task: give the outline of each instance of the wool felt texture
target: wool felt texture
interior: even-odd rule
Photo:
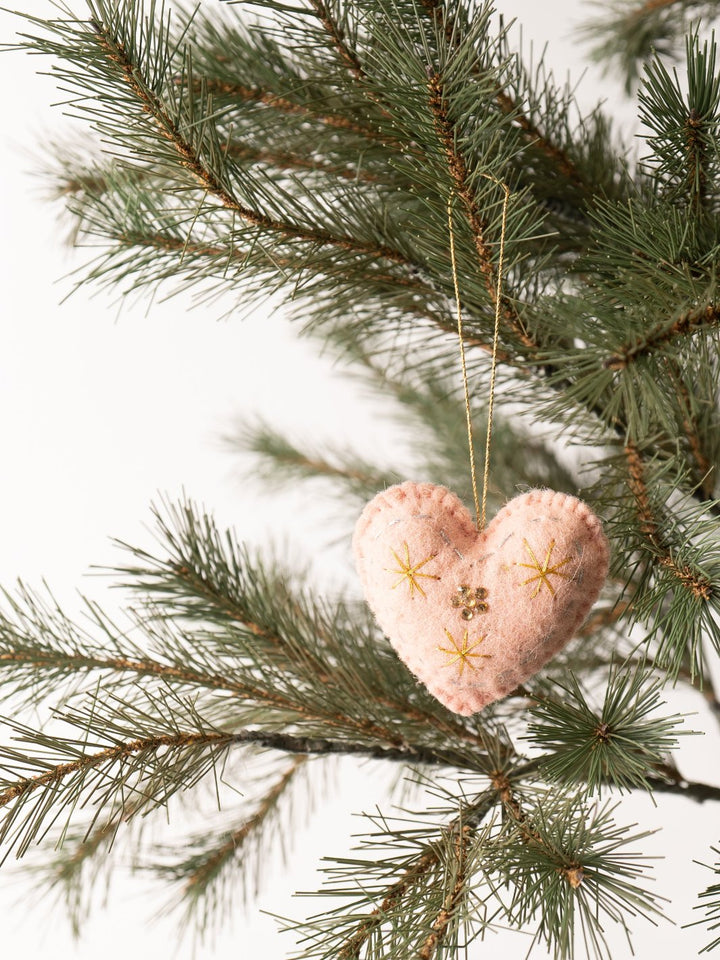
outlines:
[[[455,495],[442,486],[407,482],[382,491],[366,506],[357,523],[353,540],[356,564],[369,606],[403,662],[439,701],[457,714],[470,715],[507,694],[534,674],[569,641],[590,610],[608,574],[609,548],[599,518],[579,499],[549,490],[532,490],[509,501],[480,534],[466,508]]]

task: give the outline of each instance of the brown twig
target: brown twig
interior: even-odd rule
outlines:
[[[367,139],[380,142],[384,145],[397,146],[397,142],[370,127],[356,122],[343,115],[317,112],[310,106],[299,103],[262,88],[248,86],[233,82],[209,79],[202,80],[205,92],[215,96],[233,98],[252,103],[257,103],[289,115],[297,115],[333,128],[345,130]]]
[[[310,5],[313,9],[318,19],[330,37],[339,56],[344,65],[357,80],[361,81],[365,80],[365,73],[355,51],[346,44],[342,31],[332,17],[323,0],[309,0]]]
[[[463,156],[457,149],[454,129],[447,112],[442,81],[438,74],[433,74],[428,82],[429,102],[437,134],[445,153],[454,190],[464,207],[466,218],[470,227],[481,273],[491,302],[495,303],[497,292],[493,252],[486,236],[486,226],[479,212],[474,190],[470,185],[467,167]],[[538,346],[528,335],[516,310],[504,295],[501,299],[503,320],[524,347],[536,353]]]
[[[689,567],[677,563],[663,541],[658,522],[653,513],[648,492],[642,460],[638,447],[630,440],[625,446],[624,450],[628,465],[629,487],[635,499],[641,531],[657,553],[660,565],[671,571],[683,587],[688,590],[698,599],[709,600],[712,593],[712,583],[705,577],[698,574]]]
[[[188,171],[201,187],[224,207],[232,211],[246,222],[286,239],[329,245],[349,252],[406,264],[406,259],[397,251],[387,246],[359,241],[349,236],[338,236],[323,230],[306,228],[270,217],[240,203],[218,179],[213,171],[205,166],[159,98],[139,78],[136,66],[130,59],[123,46],[99,22],[93,22],[99,45],[106,57],[120,69],[125,81],[145,113],[151,117],[157,130],[174,148],[181,166]]]
[[[179,253],[186,257],[206,257],[226,263],[231,262],[246,263],[251,252],[232,245],[218,245],[196,242],[172,236],[157,232],[123,232],[113,238],[118,244],[136,247],[148,247],[170,253]],[[405,275],[397,275],[373,270],[366,273],[366,280],[371,279],[375,282],[405,288],[426,296],[437,292],[414,277]],[[272,253],[267,259],[269,269],[292,270],[297,269],[297,260],[288,256],[282,256]],[[490,346],[477,338],[466,337],[465,341],[468,345],[490,350]],[[342,275],[345,269],[341,263],[333,262],[328,265],[334,275]],[[418,309],[415,313],[418,317],[428,318],[429,312]],[[431,317],[433,324],[444,329],[439,318]],[[258,254],[258,250],[253,250],[254,255]],[[447,329],[452,329],[449,323]]]
[[[182,733],[143,738],[125,742],[104,749],[94,754],[84,755],[71,762],[55,765],[43,773],[31,778],[22,778],[5,788],[0,794],[0,808],[42,787],[58,784],[70,774],[95,768],[107,762],[111,763],[145,751],[155,751],[163,747],[183,747],[197,745],[213,745],[231,742],[232,735],[218,732],[206,733]]]
[[[254,729],[246,729],[232,732],[213,731],[154,736],[125,741],[91,754],[83,755],[72,761],[54,765],[43,773],[30,778],[21,778],[6,787],[0,794],[0,808],[25,795],[43,787],[57,784],[71,774],[95,768],[103,764],[118,761],[143,752],[154,752],[164,747],[219,746],[250,745],[301,756],[350,756],[420,765],[439,766],[457,766],[461,769],[469,769],[467,762],[450,748],[446,751],[438,751],[420,746],[414,747],[387,747],[380,744],[371,744],[314,737],[305,737]]]
[[[359,957],[361,949],[374,930],[383,923],[387,914],[401,902],[407,890],[425,876],[432,867],[438,862],[439,852],[438,848],[430,848],[388,889],[384,898],[379,907],[375,910],[359,924],[355,932],[338,952],[337,960],[355,960]]]
[[[240,248],[219,246],[203,243],[196,243],[157,232],[153,233],[132,233],[126,232],[114,238],[120,244],[137,247],[149,247],[171,253],[179,253],[185,256],[208,257],[225,263],[232,262],[246,263],[248,252]],[[374,270],[366,274],[365,280],[414,291],[423,296],[436,295],[437,291],[412,275],[395,275]],[[414,307],[409,303],[402,307],[403,312],[429,322],[437,329],[457,337],[457,328],[448,317],[435,313],[419,305]],[[297,269],[297,261],[290,257],[283,257],[273,253],[268,259],[268,268],[292,270]],[[463,341],[466,347],[478,349],[492,354],[492,344],[478,337],[463,332]],[[342,263],[334,262],[329,265],[333,276],[342,275],[344,271]],[[498,362],[512,363],[512,357],[506,351],[498,350],[497,355]]]
[[[585,183],[576,166],[563,150],[548,140],[531,120],[521,112],[519,105],[506,91],[498,87],[495,94],[495,98],[503,113],[511,116],[525,135],[527,140],[538,150],[546,155],[573,186],[580,188],[585,187]],[[421,6],[436,22],[444,18],[444,29],[446,40],[451,48],[457,49],[459,40],[453,28],[452,20],[446,16],[446,8],[437,0],[421,0]],[[473,73],[480,75],[477,67]]]
[[[226,147],[226,153],[235,159],[265,164],[279,170],[308,171],[355,182],[379,183],[381,178],[369,171],[358,168],[334,165],[321,160],[315,159],[295,153],[280,152],[264,149],[254,148],[242,143],[232,142]]]
[[[302,755],[295,758],[262,799],[256,810],[241,826],[230,833],[226,841],[198,865],[185,884],[186,891],[201,886],[230,858],[241,848],[248,837],[257,827],[261,826],[281,796],[292,781],[298,769],[307,762],[308,757]]]
[[[704,494],[709,498],[712,496],[715,484],[714,466],[703,450],[697,427],[692,415],[692,404],[689,391],[682,379],[681,373],[676,362],[666,358],[665,365],[672,382],[681,410],[682,420],[681,424],[692,456],[697,467],[697,476]]]
[[[456,873],[455,883],[452,889],[445,896],[442,907],[432,924],[431,932],[427,937],[417,955],[418,960],[431,960],[447,934],[451,922],[466,892],[468,880],[466,862],[469,850],[473,840],[474,832],[468,825],[463,825],[455,837]]]
[[[582,864],[574,860],[569,860],[563,851],[555,847],[534,828],[530,819],[522,808],[513,791],[511,781],[505,772],[498,770],[491,775],[492,785],[497,792],[504,810],[517,825],[525,842],[529,845],[540,849],[556,863],[558,871],[573,889],[579,888],[583,881],[585,873]]]
[[[640,358],[648,356],[661,347],[679,337],[692,335],[702,329],[716,327],[720,322],[720,305],[713,302],[705,306],[687,311],[670,324],[657,325],[646,335],[620,348],[604,361],[603,366],[611,370],[623,370]]]
[[[540,129],[527,118],[521,111],[516,101],[503,90],[498,89],[496,93],[496,100],[505,114],[511,116],[523,132],[529,143],[552,161],[564,177],[575,187],[579,189],[585,189],[587,185],[581,176],[576,166],[562,149],[552,143],[541,133]]]
[[[406,892],[424,877],[441,861],[442,843],[435,843],[427,846],[425,850],[386,891],[381,904],[359,923],[354,933],[345,943],[338,953],[337,960],[357,960],[362,948],[374,931],[384,922],[386,918],[401,902]],[[485,793],[481,795],[475,803],[465,811],[463,815],[452,821],[443,832],[446,836],[462,837],[464,847],[466,836],[470,840],[475,830],[490,811],[495,801],[493,795]]]

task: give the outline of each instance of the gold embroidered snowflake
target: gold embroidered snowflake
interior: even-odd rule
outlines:
[[[452,666],[454,663],[459,662],[459,675],[461,676],[466,665],[471,669],[475,669],[476,665],[472,663],[470,658],[492,658],[489,654],[476,653],[472,652],[485,641],[486,636],[481,636],[472,644],[468,637],[468,630],[464,631],[461,643],[461,647],[459,644],[448,630],[444,629],[445,634],[452,645],[451,648],[438,646],[437,650],[444,653],[451,657],[442,666]]]
[[[428,573],[420,572],[421,568],[435,558],[436,554],[431,555],[415,564],[411,563],[408,544],[404,543],[405,560],[401,559],[391,547],[391,552],[398,565],[396,569],[385,568],[388,572],[400,574],[400,579],[392,586],[393,590],[404,582],[408,582],[410,597],[414,599],[416,589],[421,596],[425,597],[426,595],[419,582],[419,578],[439,580],[439,576]]]
[[[571,576],[562,572],[560,568],[566,565],[572,558],[568,556],[552,566],[550,565],[552,553],[557,543],[552,539],[548,546],[544,561],[540,564],[527,540],[522,541],[533,563],[526,563],[516,562],[516,565],[537,571],[534,575],[523,581],[522,586],[537,581],[537,585],[530,599],[535,598],[540,592],[543,585],[547,586],[551,594],[555,596],[555,589],[549,577],[554,576],[569,580]]]

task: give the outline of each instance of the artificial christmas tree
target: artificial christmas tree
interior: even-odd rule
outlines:
[[[228,822],[164,855],[157,869],[173,881],[202,928],[224,901],[225,883],[255,844],[270,842],[276,812],[315,758],[344,754],[397,765],[425,789],[403,820],[378,814],[364,854],[334,863],[325,892],[334,898],[305,927],[299,957],[448,957],[493,925],[527,929],[559,956],[603,955],[606,930],[643,914],[660,919],[663,907],[647,886],[642,829],[629,829],[605,795],[640,790],[717,803],[720,787],[684,779],[676,737],[684,729],[672,705],[675,685],[685,685],[720,714],[711,681],[718,646],[720,548],[715,490],[720,438],[717,398],[718,119],[720,103],[715,44],[689,18],[713,13],[717,4],[630,4],[605,31],[602,51],[622,57],[629,79],[642,72],[638,96],[646,139],[645,155],[635,164],[618,148],[602,111],[576,119],[572,92],[524,64],[503,27],[483,4],[433,1],[258,3],[265,19],[243,21],[244,10],[209,3],[192,12],[101,0],[24,27],[23,47],[51,55],[60,87],[70,91],[72,110],[91,121],[105,152],[85,160],[58,147],[56,178],[75,218],[76,235],[99,246],[85,277],[126,290],[161,283],[215,285],[239,301],[280,290],[313,334],[402,409],[417,435],[417,475],[472,499],[455,316],[459,309],[470,391],[467,412],[477,425],[487,418],[492,352],[499,379],[487,492],[493,511],[526,485],[582,496],[602,519],[610,542],[611,576],[575,640],[536,674],[470,718],[454,716],[414,681],[358,598],[322,598],[270,561],[256,558],[189,501],[158,512],[159,550],[140,550],[116,572],[132,594],[134,631],[119,630],[96,609],[91,634],[28,591],[9,600],[0,631],[3,691],[17,703],[59,702],[57,721],[42,730],[16,718],[25,745],[3,747],[1,839],[7,852],[21,853],[55,827],[64,841],[48,868],[76,897],[88,864],[101,862],[114,838],[220,772],[244,790],[234,762],[258,761],[256,798],[239,811],[225,798]],[[343,451],[321,458],[263,426],[246,437],[274,477],[329,476],[360,506],[399,477]],[[550,554],[535,552],[527,539],[536,575],[514,558],[514,575],[551,603]],[[459,617],[497,599],[483,584],[462,582],[445,599]],[[637,59],[672,39],[680,51],[687,27],[683,81],[659,58]],[[711,876],[699,902],[703,923],[716,924],[720,900]],[[538,423],[552,424],[553,443],[532,433]],[[571,587],[581,589],[580,563],[568,566]],[[688,857],[710,860],[714,837]],[[388,590],[399,577],[388,552]],[[459,667],[474,669],[467,645]],[[160,854],[139,846],[150,863]]]

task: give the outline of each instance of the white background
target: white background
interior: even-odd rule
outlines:
[[[0,56],[2,139],[0,143],[0,279],[2,294],[0,337],[0,584],[10,587],[18,577],[34,585],[44,576],[72,611],[77,588],[113,606],[105,584],[86,576],[90,564],[116,560],[109,536],[146,544],[150,502],[161,492],[177,497],[183,489],[253,544],[287,539],[295,549],[315,553],[319,575],[336,582],[351,578],[348,544],[326,550],[327,530],[317,533],[318,519],[334,511],[334,504],[307,505],[305,496],[267,497],[240,479],[239,460],[221,441],[237,419],[255,411],[299,438],[354,440],[362,448],[388,450],[396,439],[342,372],[316,356],[315,343],[297,340],[281,312],[263,308],[242,321],[216,321],[226,307],[190,309],[188,298],[118,307],[111,296],[83,289],[61,304],[71,285],[61,277],[80,262],[63,243],[65,232],[33,173],[51,135],[64,128],[60,111],[48,106],[57,97],[49,78],[34,76],[40,61],[18,54]],[[0,950],[6,954],[84,958],[133,956],[137,960],[190,956],[188,945],[177,946],[173,920],[150,921],[157,903],[142,880],[118,877],[107,909],[96,910],[80,942],[74,942],[61,912],[38,900],[30,881],[5,867],[0,872]],[[316,865],[323,854],[342,854],[359,825],[350,815],[382,803],[376,766],[344,763],[326,801],[298,833],[289,869],[277,871],[245,914],[238,903],[236,924],[198,955],[215,958],[263,956],[267,960],[285,957],[292,944],[259,909],[300,917],[308,910],[306,901],[291,901],[292,890],[317,887]],[[619,820],[666,830],[646,846],[667,859],[658,863],[658,890],[671,895],[670,916],[686,921],[697,890],[708,882],[709,874],[688,861],[709,858],[708,843],[720,840],[717,808],[661,798],[656,809],[646,797],[624,801]],[[505,0],[498,5],[507,18],[517,16],[537,48],[550,41],[548,59],[559,76],[580,76],[584,51],[572,36],[573,27],[588,11],[566,0]],[[657,930],[640,921],[635,941],[638,957],[689,956],[705,941],[702,933],[664,926]],[[619,89],[591,69],[579,89],[585,106],[607,96],[628,137],[632,135],[633,106],[622,103]],[[528,940],[499,933],[470,950],[469,957],[524,957]],[[717,750],[710,756],[699,738],[688,748],[685,775],[718,781]],[[10,41],[17,22],[5,13],[0,18],[0,40]],[[49,2],[26,0],[25,12],[53,16]],[[703,710],[699,697],[680,701],[680,709]],[[689,724],[716,733],[703,713]],[[630,956],[629,947],[618,938],[614,957]]]

